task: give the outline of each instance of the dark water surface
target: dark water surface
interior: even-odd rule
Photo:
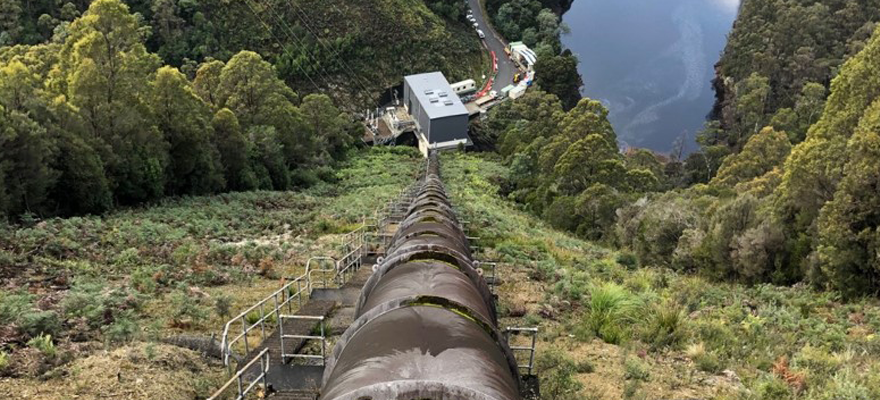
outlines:
[[[694,140],[714,102],[714,94],[711,84],[716,63],[725,44],[726,37],[736,16],[739,0],[575,0],[571,10],[563,16],[572,33],[562,37],[563,44],[578,56],[585,85],[583,89],[584,96],[600,100],[609,108],[611,121],[623,145],[647,148],[668,153],[677,137],[687,134],[686,151],[693,151],[696,147]]]

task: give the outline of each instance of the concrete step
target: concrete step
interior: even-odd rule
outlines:
[[[280,391],[271,395],[266,399],[273,400],[318,400],[318,394],[311,391],[286,390],[284,391]]]

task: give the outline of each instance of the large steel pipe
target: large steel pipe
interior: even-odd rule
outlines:
[[[518,370],[515,359],[498,329],[494,299],[480,270],[474,266],[469,243],[453,210],[442,182],[436,156],[432,155],[413,198],[388,247],[386,256],[376,267],[363,288],[355,310],[355,321],[340,338],[326,364],[321,395],[322,400],[520,400]]]
[[[375,308],[357,320],[341,338],[329,360],[325,369],[322,399],[345,400],[379,399],[386,400],[439,399],[460,400],[519,400],[518,379],[514,360],[497,329],[481,321],[479,317],[466,315],[466,309],[456,308],[454,303],[437,304],[429,298],[414,298],[389,302]]]

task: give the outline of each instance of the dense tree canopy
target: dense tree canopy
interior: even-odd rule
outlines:
[[[511,179],[510,196],[558,227],[578,232],[595,239],[603,238],[614,219],[614,210],[626,197],[658,189],[661,178],[654,174],[660,167],[650,163],[628,162],[618,149],[616,135],[607,117],[608,112],[600,102],[583,98],[572,110],[564,111],[562,104],[555,95],[535,90],[512,102],[503,103],[490,112],[486,125],[498,138],[499,150],[511,165]]]
[[[171,195],[207,194],[225,190],[286,189],[294,182],[290,173],[332,163],[342,157],[357,138],[348,118],[325,95],[310,95],[300,104],[300,98],[279,78],[274,67],[254,52],[242,51],[225,63],[210,60],[200,67],[194,83],[175,67],[162,66],[161,58],[147,50],[142,23],[120,0],[95,0],[83,15],[69,23],[63,42],[26,46],[7,47],[0,50],[0,181],[0,215],[16,216],[27,212],[44,215],[101,212],[117,204],[134,204]],[[308,127],[304,125],[304,114],[310,118]],[[161,29],[175,29],[171,23]]]

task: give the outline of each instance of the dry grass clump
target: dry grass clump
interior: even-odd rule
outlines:
[[[172,346],[147,343],[137,343],[108,352],[103,351],[72,362],[53,371],[47,380],[23,379],[0,379],[0,397],[5,399],[58,400],[75,398],[79,400],[117,399],[146,400],[158,399],[169,400],[187,400],[206,397],[221,384],[225,376],[225,370],[219,362],[207,361],[196,352]]]

